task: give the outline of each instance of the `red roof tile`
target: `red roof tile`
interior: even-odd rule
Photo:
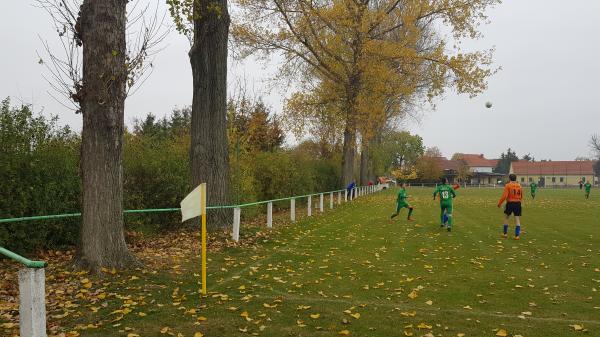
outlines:
[[[495,168],[497,166],[499,159],[486,159],[483,154],[458,154],[458,158],[464,161],[470,167],[491,167]]]
[[[445,157],[435,157],[439,166],[442,170],[451,170],[458,171],[460,165],[459,161],[455,160],[449,160]]]
[[[518,161],[512,163],[512,172],[518,175],[594,175],[594,168],[593,170],[594,161],[559,161],[537,162]]]

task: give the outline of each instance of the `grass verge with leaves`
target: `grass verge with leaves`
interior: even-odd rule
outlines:
[[[64,262],[51,264],[47,272],[49,331],[55,336],[338,336],[521,336],[525,337],[595,335],[600,334],[600,257],[597,197],[586,201],[579,190],[539,190],[536,201],[525,200],[521,241],[501,238],[502,212],[495,206],[501,189],[460,189],[455,204],[455,225],[451,234],[439,228],[439,206],[431,199],[431,189],[409,188],[417,221],[409,223],[399,217],[392,221],[395,195],[393,191],[367,196],[310,219],[303,217],[296,224],[283,226],[287,215],[282,213],[270,233],[258,218],[255,224],[244,223],[240,245],[226,241],[226,233],[213,233],[209,259],[208,296],[200,296],[198,233],[181,232],[150,239],[135,238],[134,251],[146,262],[146,269],[125,272],[109,270],[103,279],[67,270],[70,253],[52,252],[52,259]],[[8,285],[17,276],[3,268],[0,302],[0,332],[7,336],[15,333],[16,298]]]

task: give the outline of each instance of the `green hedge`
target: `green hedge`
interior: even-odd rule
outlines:
[[[34,116],[29,106],[11,107],[7,99],[1,102],[0,111],[0,175],[0,218],[4,218],[74,212],[80,209],[80,180],[78,176],[79,148],[80,141],[78,136],[65,127],[58,127],[56,118],[47,119],[41,116]],[[0,224],[0,245],[21,252],[37,247],[57,247],[74,243],[77,237],[78,219],[60,221],[28,222]]]
[[[0,155],[2,159],[0,163],[0,218],[5,218],[66,213],[81,212],[79,164],[80,136],[66,127],[58,127],[56,118],[47,118],[34,115],[28,106],[12,107],[7,99],[2,102],[0,114]],[[157,121],[151,114],[143,122],[137,121],[132,132],[125,133],[124,160],[124,209],[170,208],[176,207],[190,189],[189,182],[189,111],[176,111],[169,117]],[[247,202],[265,200],[337,189],[340,176],[339,158],[320,159],[298,147],[290,149],[274,148],[269,152],[258,152],[245,147],[241,152],[231,147],[231,182],[232,202]],[[80,218],[59,219],[0,224],[0,245],[19,253],[23,253],[42,248],[59,248],[77,243]],[[164,213],[125,215],[126,227],[138,231],[159,231],[168,230],[181,225],[179,213]],[[243,216],[251,216],[263,211],[264,206],[244,209]],[[287,207],[288,203],[280,203],[275,206],[279,208]]]

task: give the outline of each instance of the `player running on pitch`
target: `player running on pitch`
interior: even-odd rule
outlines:
[[[433,199],[435,200],[438,193],[440,197],[440,203],[441,213],[440,217],[441,221],[441,227],[447,226],[447,231],[450,232],[453,224],[452,211],[453,213],[453,199],[456,195],[454,188],[448,184],[447,178],[443,178],[441,184],[437,186],[437,187],[433,194]]]
[[[536,182],[531,182],[530,186],[531,194],[532,199],[535,199],[536,195],[537,188],[538,186]]]
[[[401,187],[397,197],[396,206],[396,213],[395,213],[391,215],[391,219],[392,219],[397,216],[398,216],[402,208],[406,208],[408,209],[408,213],[407,220],[409,221],[413,221],[415,220],[411,217],[414,207],[409,204],[406,200],[408,197],[406,190],[406,186],[405,183],[401,183]]]
[[[509,177],[510,182],[506,184],[502,195],[498,203],[498,207],[501,207],[506,200],[506,204],[504,214],[503,237],[508,237],[508,221],[511,214],[515,216],[515,240],[519,240],[521,227],[520,224],[520,219],[522,212],[522,207],[521,203],[522,199],[522,187],[516,180],[516,174],[510,174]]]
[[[592,187],[592,184],[588,181],[584,184],[585,192],[585,198],[588,199],[589,199],[590,192]]]

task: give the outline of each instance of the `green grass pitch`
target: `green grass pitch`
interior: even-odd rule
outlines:
[[[525,337],[600,336],[600,193],[594,190],[588,201],[580,190],[538,190],[538,198],[533,202],[527,193],[523,208],[521,241],[501,238],[502,212],[496,205],[502,189],[458,189],[454,206],[454,226],[451,234],[440,228],[438,202],[432,200],[433,188],[408,188],[416,222],[406,222],[406,209],[393,222],[389,217],[394,212],[395,190],[365,196],[321,214],[314,209],[312,218],[302,217],[297,223],[284,226],[275,222],[276,230],[257,244],[223,249],[210,255],[209,296],[199,297],[199,261],[196,255],[182,262],[183,273],[175,274],[168,270],[136,274],[139,278],[109,285],[106,291],[123,295],[110,297],[96,314],[85,314],[69,324],[85,324],[96,317],[103,317],[101,326],[80,332],[84,336],[128,335],[153,336],[173,335],[194,336],[198,331],[207,336],[472,336],[521,336]],[[110,322],[111,312],[125,306],[128,294],[136,303],[122,320]],[[512,220],[509,233],[515,233]]]

